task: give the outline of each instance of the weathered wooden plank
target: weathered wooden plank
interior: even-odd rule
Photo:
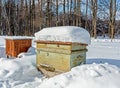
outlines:
[[[53,44],[42,44],[38,43],[37,46],[37,48],[49,48],[58,49],[71,50],[71,46],[69,45],[70,46],[66,45]]]
[[[67,42],[55,41],[49,41],[37,40],[38,41],[34,41],[41,44],[56,44],[65,45],[78,44],[87,46],[89,44],[85,44],[76,42]]]
[[[72,44],[71,49],[72,50],[77,50],[86,49],[86,46],[82,44],[74,44],[76,43]]]
[[[37,66],[37,69],[42,72],[42,74],[46,76],[48,78],[52,77],[59,74],[63,73],[65,72],[58,70],[53,71],[55,72],[51,71],[48,71],[41,67],[42,66]]]

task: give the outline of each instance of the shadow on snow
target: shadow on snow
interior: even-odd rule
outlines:
[[[2,57],[6,57],[5,50],[5,48],[0,46],[0,59]]]
[[[98,63],[106,63],[118,66],[119,68],[120,66],[120,60],[111,59],[99,58],[93,58],[95,59],[90,58],[86,60],[88,61],[86,62],[87,64]]]

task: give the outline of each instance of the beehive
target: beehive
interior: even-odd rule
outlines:
[[[28,48],[31,47],[31,40],[33,39],[29,38],[23,38],[25,37],[20,38],[16,37],[16,38],[15,38],[10,37],[6,38],[6,53],[7,57],[17,57],[18,54],[22,52],[27,52]]]
[[[62,72],[65,72],[71,70],[71,68],[72,68],[81,64],[85,63],[86,61],[86,50],[87,52],[86,46],[88,45],[84,44],[77,43],[65,42],[59,42],[43,41],[36,41],[37,43],[37,61],[36,59],[37,67],[38,69],[43,71],[43,68],[48,71],[52,71],[52,74],[54,71],[54,74],[51,75],[53,75],[58,74]],[[46,71],[42,72],[45,73],[45,72]],[[49,75],[51,74],[46,74]],[[48,73],[47,71],[46,73]]]
[[[88,32],[83,28],[74,26],[61,26],[59,27],[53,27],[45,28],[40,31],[36,33],[35,34],[37,52],[36,62],[37,66],[38,69],[42,71],[45,75],[50,77],[60,73],[68,71],[72,68],[81,64],[85,63],[86,61],[86,53],[87,49],[86,47],[90,42],[90,36]]]

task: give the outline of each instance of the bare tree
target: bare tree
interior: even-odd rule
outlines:
[[[97,34],[96,26],[97,14],[97,0],[91,0],[91,4],[92,16],[92,28],[94,32],[93,33],[95,39],[97,37],[96,32]]]
[[[0,29],[2,29],[2,0],[0,0]],[[2,31],[3,30],[0,30],[0,34],[3,34]]]
[[[65,5],[66,1],[67,0],[64,0],[63,3],[63,26],[65,26],[65,21],[66,9],[65,10],[66,7],[66,3]]]
[[[43,0],[38,0],[38,9],[35,9],[38,10],[38,15],[37,15],[36,19],[39,20],[38,22],[40,26],[40,29],[42,29],[43,25],[43,12],[42,8],[43,4],[42,6]],[[37,12],[37,11],[36,11],[36,12]]]
[[[28,22],[28,12],[29,14],[28,7],[28,2],[29,1],[25,0],[25,19],[24,17],[25,21],[25,35],[29,35],[29,31],[28,24],[29,20]]]
[[[75,27],[76,23],[76,0],[74,0],[74,9],[73,13],[74,15],[73,24]]]
[[[76,15],[77,15],[76,20],[76,24],[77,26],[81,26],[82,22],[81,24],[81,0],[77,0],[77,6],[76,10],[77,8]]]
[[[50,0],[47,0],[47,4],[46,11],[46,26],[49,27],[50,25]]]
[[[86,11],[85,15],[86,13],[85,20],[85,29],[87,29],[87,25],[88,15],[88,0],[86,0]]]
[[[70,1],[70,6],[69,19],[69,25],[70,25],[74,24],[72,22],[72,10],[73,6],[72,8],[73,1],[71,0]]]
[[[109,33],[111,37],[112,40],[114,37],[115,29],[115,25],[116,11],[116,0],[110,0],[110,14],[109,27],[109,32],[111,33]]]
[[[32,31],[33,35],[32,33],[33,36],[35,32],[35,0],[32,0]]]
[[[59,14],[58,10],[58,5],[59,7],[58,2],[58,0],[56,0],[56,26],[58,26],[58,12]]]

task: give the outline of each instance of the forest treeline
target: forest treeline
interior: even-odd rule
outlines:
[[[79,26],[84,28],[89,31],[90,35],[96,38],[98,35],[103,36],[107,35],[111,38],[115,38],[114,37],[119,35],[120,33],[120,23],[119,19],[120,19],[119,15],[120,11],[119,4],[120,6],[120,1],[118,0],[0,0],[0,34],[3,35],[34,35],[34,33],[46,27],[61,26],[70,26],[68,25],[75,26]]]

